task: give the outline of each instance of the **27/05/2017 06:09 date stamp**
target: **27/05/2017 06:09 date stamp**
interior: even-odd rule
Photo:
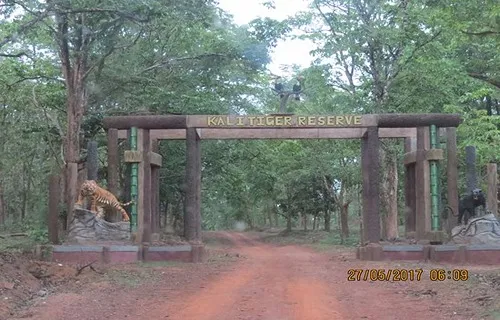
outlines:
[[[423,276],[425,277],[423,269],[348,269],[347,274],[347,281],[421,281]],[[469,278],[469,274],[467,269],[454,269],[450,270],[442,269],[429,269],[428,278],[431,281],[443,281],[447,280],[458,281],[467,281]]]

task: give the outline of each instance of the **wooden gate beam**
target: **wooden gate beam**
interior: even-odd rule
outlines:
[[[412,238],[415,236],[416,226],[416,203],[415,174],[415,163],[411,163],[409,164],[405,164],[405,229],[405,233],[408,238]],[[409,153],[416,150],[416,138],[405,138],[405,152]]]
[[[184,237],[189,241],[201,241],[201,220],[200,205],[201,177],[200,140],[195,128],[187,128],[186,147],[186,167],[184,188],[185,192],[185,200],[184,205],[185,209],[184,222]]]
[[[377,127],[372,127],[367,129],[366,135],[362,140],[362,156],[361,163],[362,167],[363,183],[363,243],[379,243],[381,234],[380,230],[379,209],[380,205],[379,190],[379,172],[380,168],[379,153],[380,143]]]
[[[459,204],[458,181],[458,168],[457,145],[456,128],[450,127],[446,128],[447,150],[447,200],[448,204],[452,209],[455,214],[458,214]],[[447,232],[450,233],[452,228],[457,225],[457,221],[454,217],[449,215],[447,228]]]
[[[426,233],[431,231],[431,219],[430,214],[431,214],[430,191],[430,170],[429,163],[426,159],[426,151],[430,148],[429,127],[419,127],[417,130],[417,151],[415,168],[416,176],[416,235],[418,239],[425,239]]]

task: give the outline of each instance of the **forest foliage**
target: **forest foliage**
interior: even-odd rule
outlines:
[[[277,112],[280,98],[271,90],[273,78],[267,68],[272,50],[281,38],[310,38],[317,46],[312,52],[315,61],[306,69],[293,68],[287,75],[290,84],[299,75],[306,79],[300,101],[290,99],[287,111],[299,114],[327,114],[405,112],[429,112],[460,113],[465,120],[458,130],[461,182],[459,191],[464,192],[463,153],[466,145],[476,145],[481,184],[486,163],[499,162],[500,122],[500,2],[492,0],[416,0],[311,0],[309,9],[282,21],[262,18],[245,25],[235,25],[230,15],[222,10],[211,0],[168,1],[93,0],[8,0],[0,5],[0,197],[0,225],[7,230],[25,229],[37,235],[44,234],[47,211],[48,176],[62,170],[66,161],[85,159],[87,142],[96,139],[100,147],[100,183],[106,184],[106,139],[101,120],[106,116],[143,113],[158,114],[261,114]],[[305,219],[325,229],[340,227],[343,220],[355,229],[359,227],[361,181],[359,141],[268,140],[202,142],[203,229],[232,228],[235,222],[242,221],[250,227],[298,225]],[[163,141],[159,149],[166,161],[161,170],[161,208],[163,228],[182,226],[185,143],[181,141]],[[390,142],[387,151],[402,162],[402,144]],[[403,212],[402,178],[398,181],[398,208]],[[265,4],[272,10],[274,4],[270,1]]]

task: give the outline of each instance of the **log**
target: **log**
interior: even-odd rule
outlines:
[[[426,126],[435,125],[439,127],[457,127],[462,121],[462,120],[459,114],[438,114],[429,113],[425,114],[384,114],[378,115],[378,127],[383,128],[421,127]]]
[[[69,230],[67,238],[68,242],[75,242],[81,244],[87,244],[96,241],[120,241],[129,240],[131,235],[130,232],[130,226],[129,222],[123,222],[111,223],[106,221],[102,218],[97,216],[94,212],[76,207],[73,211],[73,218],[70,222]]]
[[[4,239],[8,237],[26,237],[30,236],[26,233],[12,233],[14,234],[10,234],[0,235],[0,238]]]
[[[152,115],[150,116],[117,116],[104,118],[103,123],[105,129],[113,128],[118,129],[128,129],[132,127],[135,127],[143,129],[182,129],[187,127],[187,116],[183,115]]]

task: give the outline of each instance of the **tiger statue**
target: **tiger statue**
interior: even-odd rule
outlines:
[[[81,207],[83,206],[83,200],[86,198],[90,198],[91,204],[90,210],[94,212],[98,212],[97,206],[105,206],[114,208],[118,210],[122,215],[123,221],[130,221],[129,217],[127,212],[122,208],[133,203],[132,201],[125,203],[120,203],[117,199],[112,193],[105,189],[100,187],[94,180],[85,180],[82,184],[80,190],[78,198],[75,204]]]

